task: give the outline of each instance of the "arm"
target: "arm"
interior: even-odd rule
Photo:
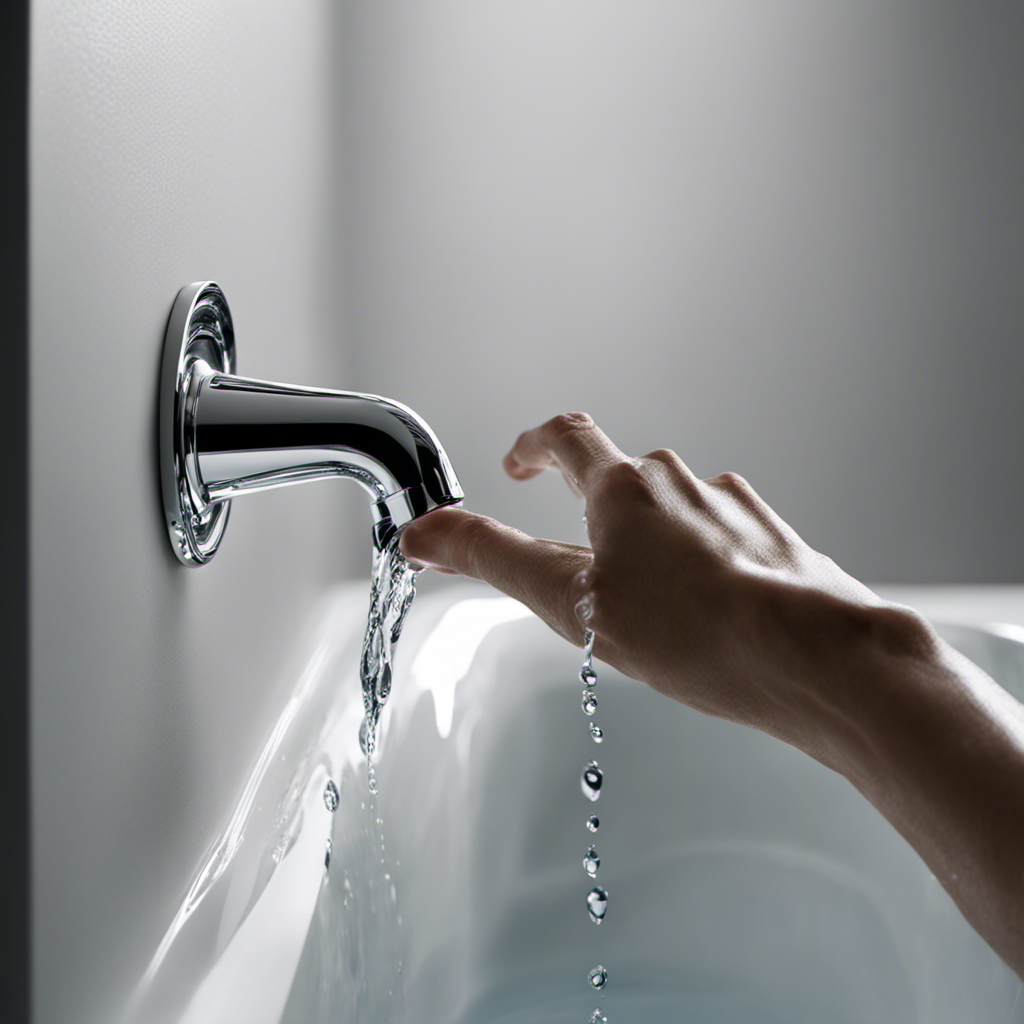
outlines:
[[[580,645],[585,627],[596,631],[596,656],[673,698],[707,713],[760,729],[790,743],[846,777],[912,844],[976,929],[1024,979],[1024,708],[973,664],[946,645],[918,613],[883,600],[803,542],[743,480],[732,473],[702,481],[671,451],[659,450],[639,459],[624,456],[585,414],[566,414],[520,436],[504,463],[509,475],[525,480],[550,467],[559,468],[573,490],[585,497],[590,548],[532,538],[493,520],[448,507],[406,526],[401,548],[413,562],[482,579],[524,602],[561,635]]]

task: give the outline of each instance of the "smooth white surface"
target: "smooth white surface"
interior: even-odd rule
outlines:
[[[876,1024],[1009,1024],[1024,1020],[1024,986],[967,924],[913,851],[848,783],[793,749],[760,733],[701,716],[598,664],[598,716],[607,740],[593,745],[579,707],[578,654],[514,602],[477,585],[461,584],[417,600],[402,640],[378,769],[380,803],[370,801],[356,737],[359,711],[355,658],[359,637],[351,622],[360,588],[343,588],[325,606],[299,699],[282,729],[274,762],[253,775],[242,843],[134,1005],[133,1021],[192,1021],[199,1002],[220,1007],[220,1019],[274,1021],[291,971],[282,1020],[492,1024],[541,1020],[558,1024],[585,1019],[594,1005],[584,986],[586,970],[601,961],[613,977],[603,1004],[612,1020],[661,1021]],[[946,625],[943,634],[1019,697],[1024,694],[1024,629],[1008,625],[1004,637],[967,625]],[[582,855],[592,841],[603,859],[597,879],[611,894],[608,918],[599,930],[587,920]],[[580,793],[579,774],[591,757],[606,771],[601,799],[592,805]],[[326,819],[318,799],[327,774],[340,784],[340,807]],[[1006,620],[1019,595],[989,593],[985,609]],[[257,976],[273,997],[254,1001],[243,980]],[[329,881],[316,854],[329,836],[333,845]],[[595,835],[584,829],[585,817],[596,810],[603,824]],[[949,600],[918,589],[919,605]]]

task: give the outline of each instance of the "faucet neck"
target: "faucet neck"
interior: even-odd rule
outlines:
[[[231,315],[222,290],[214,281],[199,281],[181,288],[173,303],[164,336],[158,418],[161,487],[166,524],[174,553],[185,566],[207,565],[217,551],[225,531],[232,498],[251,492],[328,477],[345,477],[357,481],[370,496],[375,521],[374,542],[382,548],[406,523],[438,506],[458,503],[463,497],[461,486],[439,441],[421,417],[400,403],[372,395],[283,384],[235,376],[235,341]]]
[[[187,477],[203,506],[248,493],[325,477],[342,477],[354,480],[370,495],[377,524],[389,520],[395,529],[435,507],[461,500],[463,493],[446,454],[427,424],[407,407],[380,396],[275,383],[215,372],[196,363],[185,419]]]

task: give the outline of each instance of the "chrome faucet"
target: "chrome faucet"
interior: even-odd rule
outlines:
[[[214,282],[199,282],[181,289],[172,307],[164,342],[159,418],[161,477],[164,508],[171,541],[178,558],[189,567],[205,564],[214,556],[223,534],[233,496],[326,477],[355,479],[369,495],[374,520],[373,542],[382,548],[403,525],[433,509],[461,501],[464,494],[447,456],[430,427],[413,411],[399,403],[373,395],[311,388],[235,376],[235,350],[231,316],[223,292]]]

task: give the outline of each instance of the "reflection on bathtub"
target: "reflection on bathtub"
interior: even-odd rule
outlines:
[[[456,686],[468,673],[479,646],[495,627],[533,616],[525,605],[510,598],[463,599],[449,607],[423,643],[411,667],[412,680],[422,689],[432,693],[438,733],[441,738],[447,738],[451,730],[454,711]]]

